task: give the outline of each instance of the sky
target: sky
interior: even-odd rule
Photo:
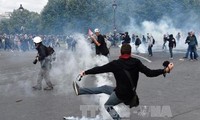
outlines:
[[[25,9],[30,10],[28,11],[40,13],[41,11],[47,3],[49,1],[47,0],[0,0],[0,13],[11,12],[13,12],[14,9],[18,9],[20,6],[21,3],[24,8]]]

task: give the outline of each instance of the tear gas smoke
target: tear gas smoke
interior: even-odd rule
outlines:
[[[56,84],[55,88],[57,88],[59,92],[60,93],[62,94],[67,92],[68,91],[73,92],[71,86],[68,85],[72,85],[72,81],[76,80],[76,78],[80,71],[91,67],[94,66],[93,58],[92,55],[93,51],[91,48],[90,44],[86,40],[83,35],[79,34],[75,34],[74,36],[73,34],[74,39],[77,41],[76,50],[75,52],[63,50],[59,51],[56,53],[57,59],[52,68],[51,72],[51,76],[52,80],[55,80]]]
[[[74,92],[71,86],[68,85],[72,85],[72,81],[74,81],[81,70],[85,70],[93,67],[97,64],[99,66],[109,62],[108,58],[103,56],[94,56],[94,50],[92,50],[89,41],[86,40],[83,35],[79,34],[74,34],[73,36],[74,38],[77,42],[76,50],[75,52],[63,51],[59,51],[57,54],[57,60],[53,67],[52,71],[51,72],[51,78],[55,80],[56,80],[56,84],[55,88],[58,89],[58,94],[75,94],[71,92]],[[104,74],[95,75],[95,84],[96,86],[107,85],[112,85],[112,83],[108,78],[108,74],[106,73]],[[101,109],[100,108],[100,112],[105,111],[104,106],[105,101],[108,97],[105,95],[101,95],[97,96],[87,97],[87,99],[92,99],[90,100],[85,100],[81,101],[87,104],[92,104],[87,102],[93,100],[98,101],[99,104]],[[87,79],[87,76],[83,78],[83,79],[80,83],[81,86],[84,86],[84,79]],[[106,116],[104,112],[103,115],[101,114],[101,116]]]
[[[94,52],[95,50],[91,48],[91,43],[81,34],[74,34],[73,37],[77,42],[76,49],[75,51],[65,50],[60,50],[56,51],[56,60],[53,64],[52,68],[50,72],[50,78],[53,84],[55,85],[54,88],[53,94],[60,95],[65,95],[74,94],[74,92],[72,88],[72,81],[75,81],[77,77],[81,70],[85,70],[93,67],[97,65],[99,66],[105,64],[109,62],[108,58],[103,56],[95,56]],[[37,79],[37,76],[40,65],[38,63],[37,65],[33,65],[33,69],[35,70],[26,70],[15,73],[9,73],[12,74],[12,81],[15,81],[15,83],[8,84],[4,85],[5,86],[0,88],[1,92],[4,93],[11,95],[18,94],[19,96],[22,94],[28,96],[36,96],[38,95],[34,93],[31,88],[35,83]],[[82,102],[86,104],[90,104],[92,103],[87,101],[92,101],[97,102],[100,108],[100,113],[99,113],[101,117],[104,116],[104,118],[109,118],[109,116],[104,107],[104,104],[108,98],[108,95],[101,94],[103,95],[94,96],[96,95],[90,95],[93,97],[89,97],[87,98],[91,100],[83,100]],[[101,74],[95,75],[94,86],[109,85],[113,86],[113,84],[109,77],[114,77],[109,73],[104,73],[106,74]],[[84,86],[84,84],[87,84],[85,79],[86,79],[90,76],[85,76],[81,82],[78,83],[82,86]],[[26,80],[18,81],[20,79],[32,79],[33,81],[30,80]],[[93,119],[96,120],[100,119],[97,115],[97,117]],[[87,119],[89,119],[83,117],[82,120]],[[45,86],[44,80],[43,82],[43,86]],[[27,77],[27,75],[28,74],[31,76]],[[31,59],[30,65],[31,64],[32,60]],[[22,78],[19,77],[21,76]],[[22,77],[24,76],[25,78]]]
[[[124,32],[125,31],[128,31],[130,36],[133,34],[138,35],[141,40],[142,36],[143,35],[147,36],[147,33],[149,33],[155,38],[156,42],[153,49],[155,50],[153,51],[158,51],[162,49],[163,41],[163,35],[166,34],[173,34],[173,35],[176,40],[176,36],[179,31],[181,33],[181,37],[180,41],[177,41],[177,47],[173,50],[180,50],[178,49],[184,50],[187,48],[187,44],[185,44],[185,40],[187,36],[187,32],[191,31],[191,29],[190,28],[186,29],[181,29],[175,28],[173,22],[170,18],[166,17],[163,17],[163,18],[156,23],[157,22],[147,21],[143,21],[140,26],[140,24],[136,24],[135,20],[132,18],[130,18],[131,20],[130,24],[127,26],[123,27]],[[142,45],[140,45],[139,50],[140,54],[141,53],[147,52],[147,50],[146,46]],[[134,46],[135,46],[133,42],[132,44],[132,47],[135,48]],[[166,43],[166,46],[168,46],[168,43]],[[135,51],[135,49],[132,50]]]
[[[69,84],[70,86],[73,80],[74,81],[78,74],[79,74],[80,70],[85,70],[89,68],[91,68],[95,66],[100,66],[105,64],[109,62],[108,58],[104,56],[95,56],[94,54],[94,50],[91,49],[91,46],[85,38],[81,34],[77,34],[73,35],[75,40],[77,41],[77,43],[76,52],[60,51],[57,54],[57,60],[51,72],[51,79],[56,80],[56,84],[55,89],[58,89],[58,94],[74,94],[71,85],[69,88]],[[87,102],[92,100],[96,102],[100,105],[100,115],[104,117],[105,119],[109,118],[109,116],[104,107],[104,104],[108,98],[108,95],[106,95],[102,94],[97,96],[87,97],[87,99],[92,99],[90,100],[85,100],[81,101],[87,104],[92,104]],[[103,74],[99,74],[95,75],[95,81],[94,79],[95,84],[94,87],[96,86],[109,85],[113,86],[113,82],[108,78],[112,76],[112,74],[110,73],[105,73]],[[87,76],[83,78],[83,79],[80,83],[81,86],[84,86],[84,79],[87,79],[88,76]],[[116,110],[120,111],[120,107]],[[127,114],[123,114],[121,115],[125,115]],[[98,119],[97,117],[95,120]]]

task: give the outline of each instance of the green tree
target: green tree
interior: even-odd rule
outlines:
[[[104,24],[108,25],[107,22],[110,18],[108,12],[109,7],[108,9],[107,1],[103,2],[100,0],[94,0],[96,1],[90,0],[49,0],[47,5],[45,7],[41,14],[41,18],[43,27],[44,29],[47,33],[56,34],[62,34],[65,32],[75,31],[82,32],[86,31],[88,28],[97,26]]]
[[[5,19],[3,19],[0,23],[0,34],[7,33],[9,33],[10,29],[9,31],[10,28],[9,27],[9,20]]]
[[[37,33],[39,32],[38,27],[39,25],[40,27],[40,21],[39,23],[40,15],[34,12],[29,12],[29,11],[25,9],[22,11],[18,10],[14,10],[11,14],[9,19],[4,19],[6,20],[1,21],[0,26],[2,32],[5,33],[11,34],[18,33],[18,34],[23,33]]]
[[[24,11],[14,10],[11,15],[10,19],[1,20],[0,25],[0,31],[8,33],[21,33],[21,25],[25,28],[23,32],[31,33],[52,34],[63,34],[73,32],[87,32],[88,27],[89,28],[93,29],[97,27],[105,32],[109,32],[113,30],[113,10],[112,6],[113,0],[49,0],[47,4],[44,8],[40,15],[36,13],[27,11],[26,8]],[[197,23],[197,25],[200,25],[199,21],[200,17],[200,1],[198,0],[144,0],[128,0],[124,1],[120,0],[116,0],[117,5],[116,14],[116,23],[117,29],[121,29],[125,25],[130,25],[130,18],[134,18],[138,24],[146,20],[155,22],[160,20],[163,16],[167,16],[171,18],[175,24],[177,26],[181,27],[188,22]]]

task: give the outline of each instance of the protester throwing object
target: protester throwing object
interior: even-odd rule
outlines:
[[[139,77],[139,72],[143,73],[148,77],[155,77],[161,75],[165,75],[166,73],[170,73],[174,66],[173,63],[168,62],[164,64],[165,68],[164,69],[160,69],[152,70],[147,67],[139,60],[131,56],[131,46],[128,44],[123,44],[121,48],[121,54],[117,60],[114,60],[102,66],[98,66],[88,70],[82,71],[80,74],[80,78],[86,75],[95,74],[97,74],[111,72],[113,73],[116,81],[116,87],[114,87],[106,85],[98,87],[85,88],[79,87],[79,86],[74,80],[73,85],[73,87],[75,91],[76,95],[93,94],[99,94],[104,93],[110,95],[108,100],[107,100],[105,104],[105,108],[110,115],[114,120],[121,120],[121,118],[114,108],[112,107],[114,106],[123,103],[129,106],[130,108],[135,107],[139,105],[139,98],[136,91]]]

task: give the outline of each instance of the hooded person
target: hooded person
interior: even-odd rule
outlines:
[[[131,46],[128,44],[123,44],[121,48],[121,54],[117,60],[114,60],[102,66],[95,67],[81,72],[80,75],[81,77],[87,75],[93,74],[97,74],[111,72],[113,73],[116,81],[116,87],[104,85],[105,86],[87,88],[79,87],[79,85],[75,82],[73,82],[73,87],[76,95],[93,94],[99,94],[104,93],[110,95],[108,99],[105,104],[105,108],[110,115],[114,120],[121,120],[121,118],[114,108],[112,107],[121,103],[124,103],[130,107],[135,107],[139,105],[139,99],[136,93],[137,85],[139,77],[139,72],[143,73],[144,74],[148,77],[155,77],[160,75],[164,75],[172,70],[173,66],[173,63],[169,63],[164,69],[160,69],[152,70],[147,67],[143,65],[141,61],[131,56]]]
[[[35,47],[38,53],[36,57],[36,58],[33,63],[36,64],[38,60],[39,61],[41,66],[40,69],[37,80],[37,85],[33,86],[33,89],[36,90],[41,90],[42,88],[42,80],[44,79],[47,85],[48,86],[43,89],[46,90],[53,90],[53,86],[50,80],[49,72],[51,67],[51,60],[48,55],[48,51],[46,46],[42,44],[42,38],[38,36],[37,36],[33,38],[33,41],[35,45]]]

